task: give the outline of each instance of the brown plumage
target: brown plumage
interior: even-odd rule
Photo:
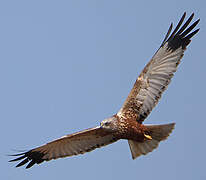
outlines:
[[[143,70],[137,79],[130,93],[122,107],[118,113],[111,117],[102,121],[100,126],[72,134],[64,136],[61,138],[26,152],[14,155],[12,156],[20,156],[10,161],[10,162],[22,160],[16,167],[29,163],[25,168],[29,168],[35,164],[39,164],[44,161],[76,155],[85,153],[117,141],[121,139],[127,139],[129,144],[133,159],[137,158],[138,156],[147,154],[156,148],[161,140],[165,140],[169,135],[174,127],[175,123],[160,125],[143,125],[142,123],[159,101],[163,92],[167,87],[177,69],[178,64],[183,56],[187,46],[190,42],[192,37],[200,30],[198,29],[192,32],[191,32],[198,23],[199,19],[193,23],[189,28],[188,26],[193,18],[194,14],[191,15],[186,22],[182,25],[186,15],[185,12],[171,35],[172,23],[160,47],[150,61]]]

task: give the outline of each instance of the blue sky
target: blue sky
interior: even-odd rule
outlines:
[[[169,180],[180,179],[205,179],[205,153],[206,145],[204,137],[206,122],[204,117],[205,105],[205,94],[206,90],[205,79],[206,75],[205,66],[206,19],[205,2],[188,0],[176,1],[140,1],[108,0],[102,1],[86,0],[56,1],[34,1],[0,1],[0,97],[0,116],[1,124],[0,128],[1,144],[0,179],[19,179],[23,180],[50,179],[96,179],[100,180],[107,179],[165,179]],[[13,149],[22,150],[28,150],[67,134],[98,125],[103,119],[116,113],[122,105],[138,75],[160,45],[171,22],[177,23],[185,10],[189,16],[194,11],[195,19],[200,18],[200,31],[193,39],[168,89],[164,94],[160,102],[145,122],[155,124],[175,122],[176,128],[168,139],[160,144],[159,148],[146,156],[141,157],[133,161],[126,141],[120,141],[116,143],[84,155],[52,161],[34,167],[28,170],[21,168],[15,168],[16,163],[8,163],[9,157],[5,155],[16,153]]]

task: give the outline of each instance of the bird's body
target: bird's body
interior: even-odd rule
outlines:
[[[105,122],[105,120],[101,123],[101,127],[103,127],[106,131],[111,132],[112,132],[117,139],[123,139],[132,140],[140,142],[143,142],[146,137],[145,138],[144,134],[148,134],[148,130],[147,129],[143,124],[139,124],[134,118],[121,118],[116,115],[112,116],[114,117],[109,118],[109,122],[107,118]],[[105,124],[109,123],[107,126],[111,127],[108,129]]]
[[[191,32],[200,20],[198,20],[188,27],[193,18],[194,14],[191,15],[186,22],[182,25],[186,15],[185,12],[171,35],[172,23],[160,47],[153,57],[145,67],[136,81],[129,95],[118,113],[109,118],[106,119],[101,122],[100,126],[64,136],[63,137],[36,148],[29,151],[14,155],[12,156],[21,156],[11,161],[23,160],[15,167],[21,166],[29,162],[26,168],[29,168],[35,164],[39,164],[44,161],[76,155],[85,153],[117,141],[121,139],[125,139],[128,140],[133,160],[134,159],[141,155],[145,155],[157,148],[160,141],[165,140],[173,130],[175,124],[174,123],[159,125],[146,125],[141,123],[145,120],[152,110],[157,104],[162,94],[168,86],[183,56],[187,46],[191,42],[191,38],[200,30],[198,29],[192,32]]]

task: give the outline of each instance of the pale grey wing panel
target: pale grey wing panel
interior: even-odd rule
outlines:
[[[62,157],[70,156],[75,155],[81,154],[92,151],[93,150],[100,147],[107,145],[116,141],[117,139],[111,134],[109,134],[99,127],[89,129],[81,132],[70,135],[65,136],[57,140],[52,142],[45,145],[46,147],[46,153],[43,157],[43,159],[47,160],[56,159]],[[39,148],[40,151],[42,151],[42,148]],[[45,148],[43,148],[43,153],[45,149]]]
[[[125,102],[123,106],[120,110],[117,115],[121,117],[129,118],[134,117],[141,123],[148,115],[156,105],[163,92],[167,87],[170,82],[173,75],[176,70],[181,58],[183,55],[183,49],[181,48],[177,49],[176,51],[168,50],[168,42],[162,47],[161,47],[155,55],[150,62],[145,68],[138,78],[130,94]]]
[[[168,51],[168,44],[167,42],[164,46],[159,49],[158,53],[154,56],[151,64],[148,69],[146,73],[143,73],[143,76],[141,76],[142,86],[139,93],[136,97],[141,103],[142,104],[139,110],[140,116],[139,115],[139,120],[140,122],[144,120],[149,114],[158,102],[162,94],[166,89],[172,78],[177,69],[177,67],[183,55],[183,50],[182,48],[176,49],[178,50],[172,51],[173,50]]]
[[[105,132],[103,128],[98,127],[88,129],[80,132],[69,135],[64,136],[61,138],[34,149],[31,150],[27,152],[15,155],[13,156],[21,156],[11,161],[15,161],[22,160],[16,167],[22,166],[28,162],[30,163],[25,168],[29,168],[35,164],[39,164],[43,162],[44,161],[48,161],[54,159],[81,154],[88,152],[101,147],[112,143],[118,140],[117,138],[113,136],[113,134]]]

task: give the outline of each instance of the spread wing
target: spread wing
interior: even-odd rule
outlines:
[[[118,140],[116,137],[114,137],[112,133],[105,132],[105,130],[99,127],[95,127],[95,128],[88,129],[80,132],[64,136],[61,138],[34,149],[24,153],[13,155],[11,156],[21,156],[15,159],[9,161],[11,162],[21,160],[22,160],[16,167],[22,166],[23,165],[29,162],[29,164],[25,168],[29,168],[35,164],[39,164],[43,162],[44,161],[48,161],[54,159],[81,154],[92,151],[93,150],[112,143]]]
[[[120,110],[117,115],[123,118],[134,118],[140,123],[142,123],[152,110],[158,102],[162,94],[167,87],[177,69],[178,64],[179,64],[182,57],[183,57],[184,51],[191,40],[190,39],[200,30],[198,29],[192,32],[193,28],[199,23],[199,19],[195,22],[189,27],[188,26],[193,18],[194,14],[191,15],[182,27],[181,26],[187,13],[184,13],[181,19],[171,35],[170,34],[172,27],[172,23],[171,25],[165,37],[165,38],[160,47],[151,60],[145,67],[136,81],[132,89],[123,106]]]

